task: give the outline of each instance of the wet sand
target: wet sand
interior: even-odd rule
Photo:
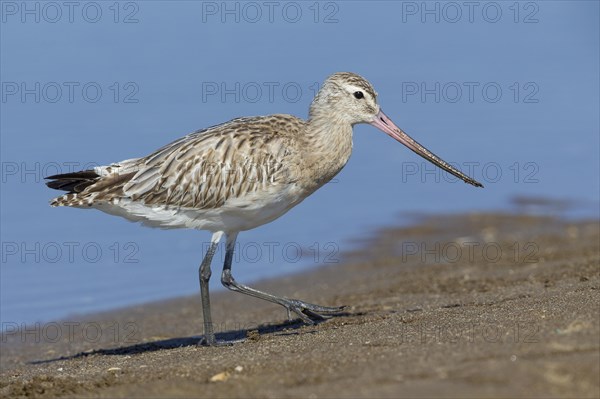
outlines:
[[[275,398],[298,397],[537,397],[600,397],[600,242],[599,221],[566,222],[556,218],[503,214],[475,214],[430,217],[409,228],[386,228],[369,241],[366,249],[345,254],[341,264],[253,285],[257,288],[323,305],[347,305],[346,313],[311,326],[286,321],[285,309],[229,291],[212,296],[212,305],[218,338],[248,337],[244,343],[223,347],[196,347],[202,328],[199,295],[154,303],[36,326],[24,331],[9,331],[1,337],[0,397],[205,397],[209,398],[262,397]]]

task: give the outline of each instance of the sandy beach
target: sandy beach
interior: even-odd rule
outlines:
[[[0,397],[10,398],[92,397],[101,398],[165,397],[245,398],[250,397],[285,398],[461,397],[600,398],[600,236],[598,220],[570,222],[548,217],[493,213],[427,217],[410,227],[382,229],[359,250],[344,254],[342,263],[301,274],[254,284],[256,288],[324,305],[347,305],[345,313],[311,326],[287,320],[284,308],[231,292],[220,292],[212,297],[213,313],[218,338],[248,338],[242,343],[224,347],[197,347],[203,329],[199,295],[153,303],[8,331],[1,338]]]

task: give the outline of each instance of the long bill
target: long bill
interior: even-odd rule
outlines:
[[[474,179],[466,175],[449,164],[420,144],[409,136],[392,122],[390,118],[385,115],[381,109],[376,117],[370,124],[376,127],[407,147],[417,154],[467,183],[477,187],[483,187],[483,185]]]

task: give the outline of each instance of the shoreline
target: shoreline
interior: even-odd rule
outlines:
[[[357,252],[383,229],[382,227],[364,226],[360,237],[349,235],[338,242],[343,249],[338,249],[335,264],[323,264],[321,258],[327,258],[328,250],[320,249],[320,263],[310,259],[315,250],[306,246],[301,246],[302,254],[300,262],[289,262],[285,259],[277,259],[275,264],[270,264],[266,267],[250,270],[256,265],[253,261],[240,269],[236,262],[235,269],[236,277],[248,284],[253,284],[267,280],[313,271],[318,268],[343,263],[345,254]],[[62,297],[60,301],[62,311],[56,313],[54,308],[50,309],[52,316],[41,319],[31,317],[21,318],[11,309],[8,317],[3,318],[0,333],[4,331],[4,326],[9,325],[10,329],[42,324],[63,320],[77,320],[92,314],[114,311],[126,308],[183,297],[197,295],[199,288],[181,290],[179,286],[161,290],[164,292],[160,296],[148,297],[148,293],[135,293],[141,298],[133,302],[118,302],[105,307],[89,306],[79,307],[69,303],[69,297]],[[512,216],[526,214],[539,217],[552,217],[567,222],[575,223],[588,220],[600,219],[598,211],[580,210],[579,206],[591,205],[582,200],[567,200],[517,196],[510,199],[505,208],[478,211],[482,213]],[[410,228],[431,217],[452,217],[466,214],[458,211],[449,213],[407,212],[399,212],[387,222],[396,228]],[[202,253],[198,253],[186,260],[192,266],[178,281],[195,272],[194,260]],[[215,259],[213,270],[218,272],[223,261],[224,243],[220,243],[221,259]],[[211,288],[214,293],[227,291],[219,284],[214,284]],[[111,299],[101,295],[93,302],[104,302]],[[11,300],[8,307],[18,306],[18,302]],[[282,272],[281,265],[293,268]],[[6,307],[3,307],[2,317],[6,315]],[[134,281],[135,274],[126,277]],[[297,265],[307,260],[305,264],[299,267]],[[125,297],[124,290],[119,297]],[[253,277],[257,272],[261,276]],[[29,308],[26,313],[31,314]],[[100,281],[107,281],[107,278]]]
[[[225,290],[212,295],[213,315],[218,338],[248,338],[244,343],[218,348],[196,347],[203,330],[199,295],[163,300],[43,324],[37,329],[2,334],[0,397],[141,397],[148,396],[197,397],[303,397],[494,396],[599,397],[600,321],[598,314],[600,281],[598,220],[569,221],[554,218],[511,214],[489,213],[427,217],[419,224],[399,228],[383,227],[365,248],[342,254],[342,264],[314,268],[307,272],[265,280],[252,285],[259,289],[328,306],[349,306],[343,314],[311,326],[287,321],[284,308]]]

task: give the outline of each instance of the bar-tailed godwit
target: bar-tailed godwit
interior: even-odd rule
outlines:
[[[220,344],[215,338],[210,309],[209,286],[212,259],[222,237],[226,236],[226,252],[221,281],[227,288],[281,305],[307,323],[340,312],[344,307],[327,307],[262,292],[239,283],[233,278],[231,270],[234,248],[238,233],[268,223],[281,216],[331,179],[345,166],[351,154],[353,125],[360,123],[371,124],[434,164],[471,185],[482,187],[480,183],[459,171],[408,136],[385,115],[376,101],[377,93],[368,81],[355,73],[335,73],[326,79],[310,106],[308,121],[286,114],[240,118],[192,133],[161,148],[149,155],[73,173],[49,176],[48,187],[69,192],[52,200],[50,205],[96,209],[153,227],[198,229],[212,231],[211,243],[199,268],[199,275],[204,323],[204,343],[208,345]]]

